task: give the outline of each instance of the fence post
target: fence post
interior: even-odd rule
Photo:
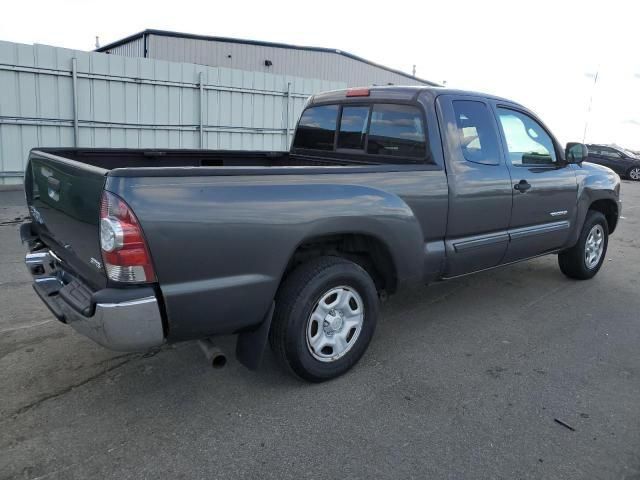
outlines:
[[[286,146],[285,150],[290,150],[290,110],[291,88],[291,82],[287,82],[286,101],[286,111],[285,120],[286,142]]]
[[[200,149],[204,149],[204,107],[205,109],[204,100],[204,93],[203,76],[203,72],[199,72],[199,88],[200,96],[199,94],[200,110],[200,116],[199,131],[200,139],[199,143]]]
[[[73,101],[73,117],[74,139],[74,146],[77,147],[79,146],[79,135],[78,112],[78,102],[77,79],[77,60],[74,56],[72,59],[72,79]]]

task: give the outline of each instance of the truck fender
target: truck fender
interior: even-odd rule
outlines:
[[[607,168],[589,164],[580,169],[576,172],[577,176],[578,186],[576,217],[575,227],[567,243],[567,246],[573,246],[578,240],[588,212],[591,207],[595,202],[603,200],[609,201],[614,205],[619,214],[618,196],[617,192],[620,186],[619,176]]]

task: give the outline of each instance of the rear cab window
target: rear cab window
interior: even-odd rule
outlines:
[[[304,150],[330,151],[353,155],[374,163],[425,163],[427,158],[426,127],[421,109],[414,105],[372,102],[347,104],[323,105],[309,107],[302,114],[294,139],[293,148]]]
[[[399,157],[424,158],[426,154],[426,146],[425,131],[421,113],[417,107],[405,105],[385,104],[373,105],[367,148],[367,153],[373,155],[385,155]]]
[[[340,125],[337,143],[337,149],[341,148],[363,150],[365,145],[370,108],[369,106],[343,106],[340,121]]]
[[[301,116],[295,136],[294,147],[299,148],[321,150],[334,150],[334,140],[339,110],[339,105],[326,105],[313,107],[306,109]]]

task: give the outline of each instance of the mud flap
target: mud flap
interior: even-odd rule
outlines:
[[[274,301],[269,310],[261,323],[256,329],[239,334],[236,346],[236,357],[243,365],[251,370],[256,370],[260,365],[266,346],[275,305]]]

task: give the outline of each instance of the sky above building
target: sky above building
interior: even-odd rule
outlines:
[[[0,19],[0,40],[32,44],[37,43],[83,50],[93,50],[97,35],[102,45],[148,28],[334,48],[344,50],[384,65],[410,73],[414,64],[417,76],[453,87],[491,93],[515,100],[536,111],[562,142],[582,141],[586,133],[586,143],[614,143],[640,151],[640,4],[632,1],[539,1],[531,2],[476,0],[458,0],[454,2],[352,2],[327,0],[322,2],[280,1],[204,2],[191,0],[163,1],[30,0],[23,2],[4,2]]]

